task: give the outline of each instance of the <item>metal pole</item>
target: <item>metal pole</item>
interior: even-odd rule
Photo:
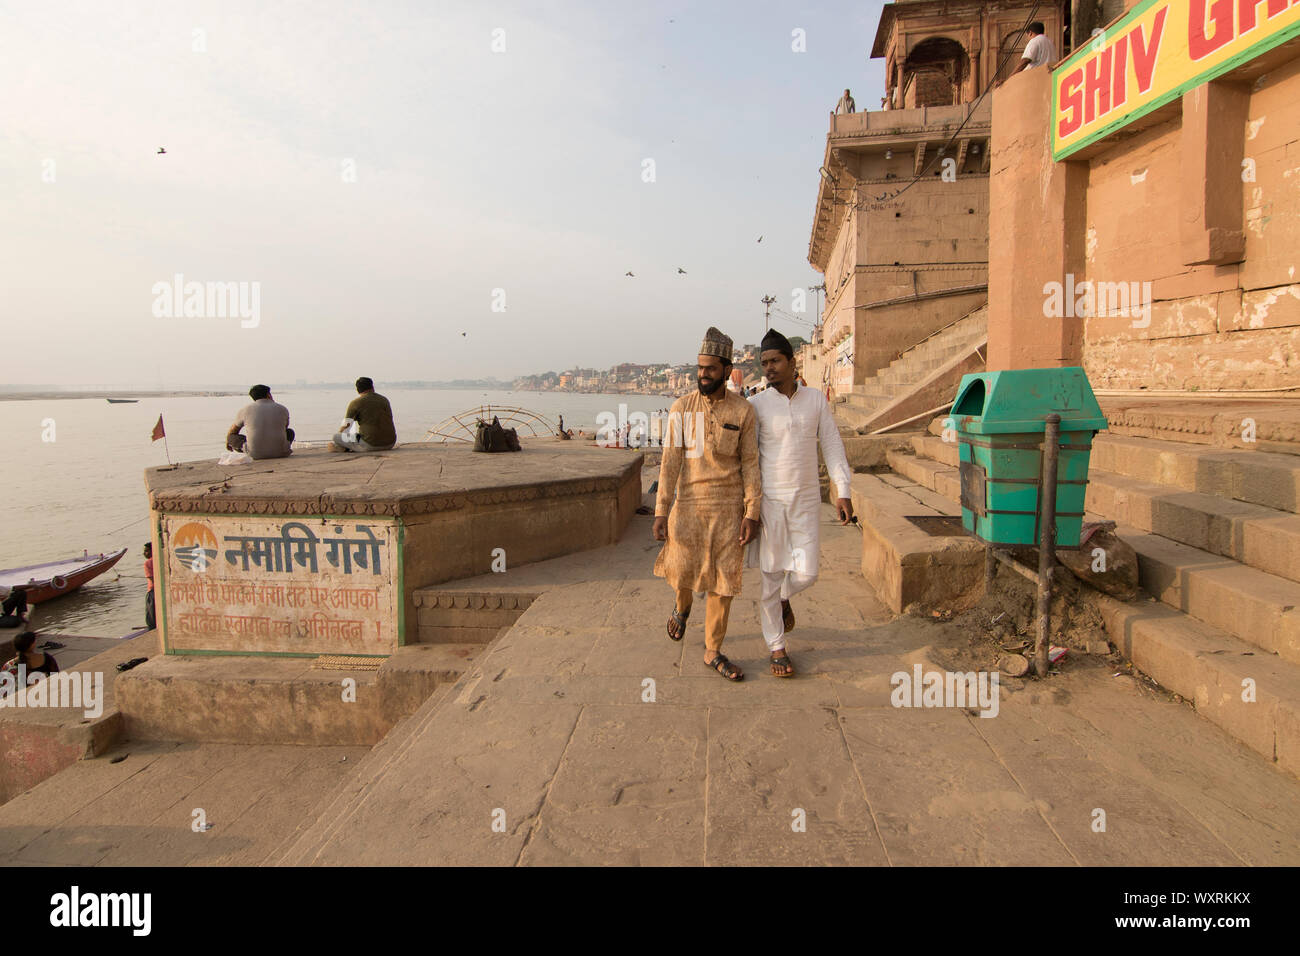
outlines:
[[[1038,622],[1035,655],[1035,673],[1041,678],[1047,676],[1050,635],[1050,609],[1052,593],[1052,577],[1055,560],[1055,518],[1057,474],[1060,428],[1060,415],[1054,413],[1047,416],[1043,450],[1041,481],[1039,491],[1039,557],[1037,602]]]

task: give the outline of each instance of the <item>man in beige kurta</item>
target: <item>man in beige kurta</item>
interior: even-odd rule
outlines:
[[[704,663],[731,680],[741,680],[744,674],[721,653],[732,598],[740,593],[744,546],[758,535],[761,498],[756,416],[748,401],[724,387],[732,366],[732,340],[711,327],[702,345],[698,361],[698,390],[675,401],[669,413],[669,440],[664,447],[654,525],[655,539],[667,541],[656,561],[653,573],[665,578],[676,594],[676,608],[668,623],[668,635],[675,640],[682,639],[695,592],[707,593]]]

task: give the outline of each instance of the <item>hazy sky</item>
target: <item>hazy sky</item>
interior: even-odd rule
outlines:
[[[847,85],[862,110],[883,96],[883,61],[868,59],[882,3],[685,2],[489,3],[62,2],[0,2],[0,312],[6,343],[4,384],[126,384],[140,387],[348,380],[362,373],[383,380],[499,377],[621,362],[690,362],[707,325],[716,324],[741,344],[762,337],[764,292],[789,312],[792,289],[821,281],[805,261],[829,112]],[[257,324],[235,317],[156,316],[157,285],[180,273],[186,282],[239,281],[258,293]],[[791,51],[795,29],[805,30],[807,52]],[[801,327],[781,317],[772,324],[793,336]],[[492,311],[496,289],[504,290],[505,311]],[[643,182],[646,159],[653,160],[655,182]]]

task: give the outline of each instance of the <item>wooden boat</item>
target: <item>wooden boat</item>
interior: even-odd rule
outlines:
[[[125,555],[127,548],[115,552],[91,555],[87,552],[81,556],[37,565],[5,570],[0,570],[0,588],[6,595],[14,586],[26,589],[28,604],[36,604],[74,591],[84,584],[112,568]]]
[[[134,399],[106,398],[107,402],[111,404],[138,403],[139,400]]]

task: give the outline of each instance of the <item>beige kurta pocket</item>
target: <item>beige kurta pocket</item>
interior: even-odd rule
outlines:
[[[738,427],[727,427],[719,425],[713,438],[715,454],[720,457],[734,457],[738,455],[740,432]]]

